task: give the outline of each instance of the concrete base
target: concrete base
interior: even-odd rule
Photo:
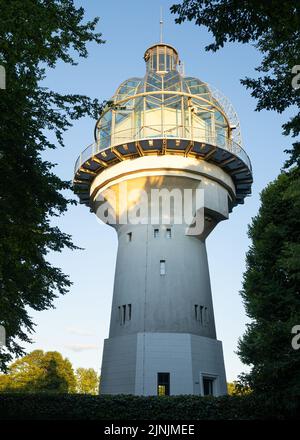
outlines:
[[[127,335],[106,339],[104,345],[101,378],[101,394],[124,394],[147,395],[157,395],[157,372],[170,373],[170,395],[190,394],[199,395],[204,395],[203,378],[213,378],[213,394],[217,396],[227,394],[227,389],[222,347],[221,341],[206,337],[183,333],[136,333],[138,334]]]

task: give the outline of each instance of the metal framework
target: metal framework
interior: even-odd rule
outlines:
[[[146,71],[144,78],[133,77],[122,83],[100,116],[95,127],[95,142],[88,146],[79,156],[75,165],[75,183],[82,180],[84,176],[91,176],[118,161],[148,154],[174,154],[193,155],[203,159],[215,162],[236,176],[246,168],[246,179],[252,179],[251,162],[243,148],[239,119],[231,103],[219,90],[196,78],[183,76],[178,70],[179,60],[177,50],[168,44],[160,43],[147,49],[145,53]]]

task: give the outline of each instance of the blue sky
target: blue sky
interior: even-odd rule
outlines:
[[[254,174],[253,195],[245,200],[245,205],[237,206],[227,221],[220,223],[207,240],[207,244],[217,332],[218,338],[222,340],[228,381],[234,380],[239,373],[246,370],[235,353],[238,338],[243,334],[247,320],[239,293],[245,264],[245,254],[248,248],[247,226],[259,209],[259,192],[277,176],[286,156],[283,151],[289,144],[289,140],[281,135],[281,125],[287,118],[287,114],[279,115],[273,112],[255,112],[256,101],[240,83],[240,78],[255,75],[254,68],[260,63],[260,54],[251,46],[231,44],[217,53],[208,53],[203,49],[211,40],[209,32],[190,23],[176,25],[168,9],[175,1],[163,0],[129,0],[125,2],[121,0],[101,1],[86,0],[75,2],[86,9],[86,18],[101,16],[98,28],[106,41],[106,45],[89,44],[89,58],[79,60],[79,66],[73,67],[59,63],[55,69],[49,71],[44,85],[63,93],[80,93],[103,100],[112,96],[118,85],[128,77],[145,75],[143,55],[146,48],[159,40],[159,25],[160,5],[164,10],[164,40],[177,48],[181,59],[185,64],[185,73],[199,78],[217,87],[231,100],[240,118],[245,149],[251,158]],[[38,348],[45,350],[57,350],[70,359],[75,367],[92,367],[100,371],[103,341],[108,335],[117,244],[116,232],[108,226],[100,223],[86,206],[71,207],[56,223],[66,232],[72,234],[74,243],[85,250],[72,252],[67,250],[60,254],[49,254],[49,260],[69,275],[73,283],[69,293],[54,302],[55,309],[31,313],[37,330],[33,336],[34,344],[25,346],[28,351]],[[94,121],[88,118],[77,121],[65,136],[65,148],[45,153],[45,158],[57,164],[55,171],[63,179],[72,180],[73,167],[78,154],[93,141]]]

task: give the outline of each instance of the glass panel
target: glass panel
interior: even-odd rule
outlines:
[[[172,59],[173,57],[173,69],[175,69],[177,65],[177,59],[176,55],[173,55]]]
[[[226,145],[225,133],[225,129],[221,127],[216,126],[216,130],[215,128],[216,134],[216,141],[217,145],[221,147],[225,147]]]
[[[156,72],[157,68],[157,58],[156,53],[154,54],[153,52],[152,61],[152,66],[153,70],[155,70]]]
[[[145,98],[146,102],[146,109],[152,108],[156,108],[161,107],[162,103],[161,95],[149,95]]]
[[[215,116],[216,122],[219,122],[224,124],[225,123],[225,119],[223,115],[218,111],[215,111]]]
[[[121,112],[116,112],[115,119],[115,123],[117,124],[121,122],[126,118],[129,116],[130,116],[131,112],[126,111],[123,112],[119,111]]]
[[[183,113],[183,120],[184,128],[183,137],[188,138],[188,140],[191,136],[191,121],[189,107],[189,98],[185,96],[183,98],[183,108],[184,106]]]
[[[164,57],[165,58],[164,54],[159,54],[159,71],[163,71],[166,70],[165,67],[165,61]]]
[[[164,95],[164,103],[165,107],[168,107],[176,109],[181,109],[181,96],[177,95],[173,94],[175,95]]]
[[[176,91],[181,91],[182,85],[181,77],[177,71],[169,72],[165,75],[164,80],[164,88],[165,90]]]
[[[206,83],[204,83],[198,79],[197,78],[189,77],[185,77],[184,80],[185,83],[188,87],[191,94],[198,94],[202,96],[204,98],[211,101],[212,97],[209,89]]]
[[[132,78],[121,84],[121,85],[117,91],[114,98],[114,102],[116,102],[125,98],[128,96],[131,96],[135,94],[139,85],[141,82],[141,78]]]
[[[169,71],[171,70],[171,56],[167,54],[166,57],[166,70]]]
[[[136,104],[135,105],[135,114],[134,112],[135,120],[135,133],[137,137],[140,137],[142,128],[143,118],[144,98],[145,97],[140,97],[135,100]]]
[[[102,149],[106,148],[110,145],[111,135],[112,114],[112,109],[104,114],[100,121],[99,136],[99,143],[100,149]]]
[[[226,147],[227,124],[224,117],[219,111],[215,111],[215,123],[216,141],[218,146],[222,147]]]
[[[150,92],[148,91],[154,91],[161,90],[162,88],[162,77],[159,75],[155,73],[150,73],[146,75],[145,80],[144,91]]]

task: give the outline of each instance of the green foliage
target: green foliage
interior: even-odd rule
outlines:
[[[204,26],[210,31],[214,38],[214,42],[206,47],[206,50],[216,51],[229,42],[249,43],[254,44],[263,56],[261,64],[256,69],[260,76],[256,79],[246,78],[241,81],[246,87],[252,90],[252,96],[258,99],[257,110],[274,110],[281,113],[286,109],[293,106],[297,113],[283,126],[284,134],[296,137],[300,134],[300,89],[296,90],[292,87],[292,67],[300,64],[300,0],[245,1],[235,0],[231,1],[223,0],[183,0],[180,4],[173,5],[170,10],[177,15],[176,22],[181,23],[186,20],[195,21],[195,25]],[[291,150],[287,150],[291,153],[287,166],[295,164],[300,165],[300,141],[295,141]]]
[[[233,396],[244,395],[248,394],[251,392],[252,392],[250,388],[245,385],[241,387],[241,383],[237,381],[233,381],[235,382],[227,383],[227,388],[228,394]]]
[[[227,390],[229,395],[234,395],[235,393],[235,384],[233,383],[227,383]]]
[[[9,368],[9,374],[0,375],[0,391],[5,393],[10,392],[27,393],[71,393],[76,391],[76,380],[72,366],[68,359],[64,359],[60,353],[56,352],[44,352],[41,350],[36,350],[13,363]]]
[[[261,193],[261,206],[258,214],[253,220],[249,230],[249,234],[252,244],[247,254],[247,269],[244,275],[243,289],[242,294],[247,314],[252,320],[239,344],[239,354],[243,362],[253,366],[250,373],[242,376],[243,382],[247,384],[257,392],[266,394],[271,398],[284,400],[287,405],[292,405],[295,400],[300,397],[300,353],[292,348],[291,342],[292,336],[291,331],[292,327],[300,323],[300,173],[298,168],[287,173],[283,173]]]
[[[76,371],[76,392],[80,394],[88,394],[97,395],[99,392],[99,378],[96,371],[94,369],[90,368],[86,369],[87,368],[78,368]]]
[[[49,251],[60,252],[65,248],[75,249],[70,236],[51,224],[51,217],[62,215],[73,201],[65,197],[65,190],[70,189],[70,182],[62,180],[52,172],[54,165],[42,159],[43,151],[56,148],[59,143],[63,147],[63,133],[71,126],[72,121],[86,115],[96,118],[101,108],[100,102],[81,95],[63,95],[39,85],[45,77],[46,68],[54,68],[59,61],[76,65],[76,57],[87,57],[87,44],[91,42],[102,43],[101,34],[94,32],[99,18],[84,23],[84,9],[75,7],[73,0],[0,0],[0,64],[6,68],[6,90],[0,90],[0,227],[0,324],[5,326],[7,351],[0,350],[0,369],[5,370],[7,363],[17,356],[24,354],[21,343],[30,341],[30,335],[35,329],[29,313],[30,308],[38,311],[53,307],[53,300],[60,294],[66,293],[71,283],[68,277],[58,268],[50,264],[46,258]],[[47,138],[49,131],[53,134]]]
[[[204,397],[194,396],[184,396],[142,397],[129,395],[101,396],[80,395],[76,394],[70,395],[50,395],[42,394],[36,395],[0,394],[0,420],[10,419],[57,420],[235,420],[274,419],[297,418],[297,412],[291,412],[280,406],[276,407],[257,398],[252,394],[245,396]]]

